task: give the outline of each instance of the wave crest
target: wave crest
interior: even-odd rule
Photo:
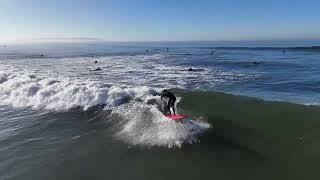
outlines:
[[[0,104],[5,105],[10,105],[14,107],[30,107],[34,109],[41,109],[62,111],[80,107],[86,110],[91,107],[99,105],[104,105],[112,107],[121,105],[135,99],[142,101],[148,96],[153,96],[157,91],[147,87],[138,87],[140,88],[132,87],[108,86],[88,81],[84,82],[68,78],[59,78],[57,79],[52,77],[42,78],[30,78],[28,73],[17,75],[12,74],[10,75],[2,73],[0,76],[0,98]]]

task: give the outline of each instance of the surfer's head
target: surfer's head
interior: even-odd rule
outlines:
[[[167,88],[166,90],[165,88],[163,91],[162,89],[162,94],[167,94],[168,92]]]

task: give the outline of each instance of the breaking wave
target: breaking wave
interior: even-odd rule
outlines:
[[[96,106],[103,105],[105,110],[112,110],[112,114],[117,116],[118,122],[113,123],[114,127],[119,127],[115,134],[117,138],[131,145],[153,146],[176,147],[181,147],[182,144],[196,143],[198,135],[206,131],[211,125],[206,123],[200,124],[196,122],[183,123],[177,123],[165,117],[161,111],[161,100],[156,89],[144,86],[139,87],[114,85],[103,84],[92,81],[83,81],[66,77],[38,77],[28,72],[12,70],[12,72],[0,72],[0,104],[16,107],[30,108],[40,110],[44,110],[65,111],[76,108],[81,108],[85,110]]]
[[[131,87],[109,86],[88,81],[84,82],[68,78],[58,78],[58,79],[49,77],[45,78],[32,78],[33,76],[27,73],[19,74],[12,74],[0,73],[0,105],[10,105],[14,107],[30,107],[34,109],[41,109],[62,111],[80,107],[86,110],[91,107],[99,105],[113,106],[117,106],[130,101],[131,100],[139,100],[141,101],[148,96],[152,96],[156,94],[156,90],[146,87]]]

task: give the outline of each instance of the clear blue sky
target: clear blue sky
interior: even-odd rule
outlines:
[[[23,39],[70,38],[95,38],[113,41],[164,41],[169,40],[173,41],[188,40],[249,40],[272,39],[283,39],[320,38],[320,0],[204,0],[76,0],[0,0],[0,41],[6,41]]]

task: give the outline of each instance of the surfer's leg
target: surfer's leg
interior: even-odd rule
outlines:
[[[171,103],[171,105],[174,115],[176,115],[175,108],[175,101],[174,99]]]
[[[174,115],[176,115],[175,108],[173,105],[172,108]]]
[[[171,100],[169,100],[167,106],[168,111],[171,116],[170,103],[171,105]]]
[[[174,116],[175,114],[175,110],[174,103],[175,105],[175,100],[171,100],[171,98],[168,102],[168,106],[167,106],[169,110],[169,111],[171,115],[171,109],[169,108],[172,108]]]

